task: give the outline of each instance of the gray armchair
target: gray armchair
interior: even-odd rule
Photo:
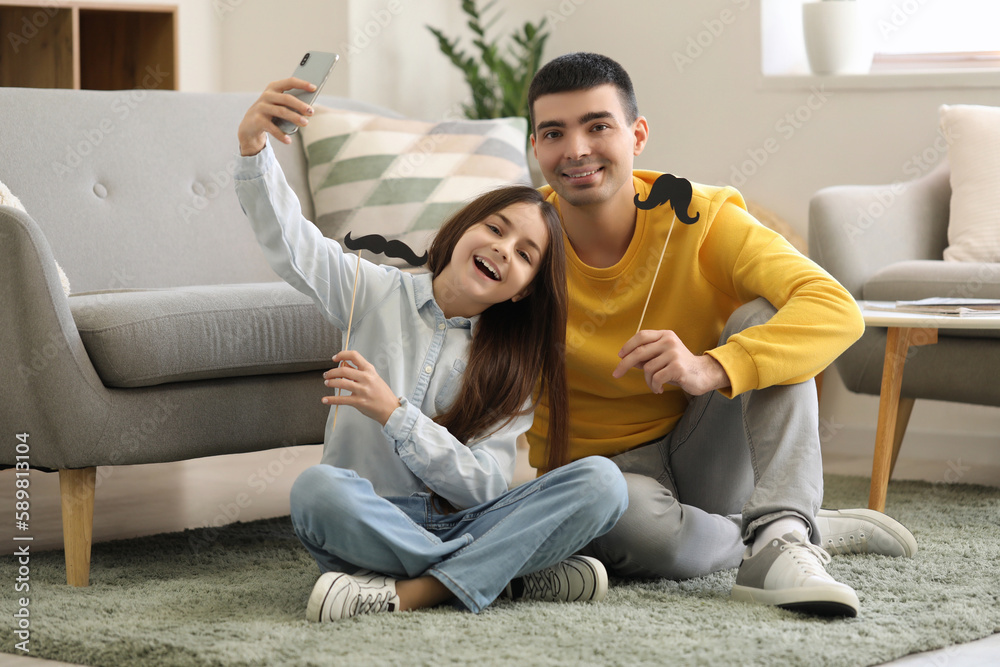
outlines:
[[[28,212],[0,205],[0,432],[0,467],[14,467],[24,449],[33,470],[59,471],[68,583],[82,587],[88,583],[96,467],[164,462],[322,442],[326,417],[320,373],[340,347],[340,332],[324,320],[317,307],[271,272],[236,199],[232,184],[237,124],[258,94],[192,94],[158,91],[79,91],[0,87],[0,178],[20,199]],[[275,145],[278,158],[308,217],[313,212],[301,142]],[[348,100],[324,97],[324,105],[382,113],[379,108]],[[65,269],[75,293],[65,296],[55,262]],[[14,434],[26,433],[27,446],[16,450]]]
[[[842,283],[857,300],[879,301],[912,300],[935,296],[1000,298],[1000,263],[944,262],[951,193],[947,161],[917,180],[889,185],[829,187],[816,193],[809,204],[809,255]],[[940,329],[935,344],[923,345],[906,359],[894,428],[889,426],[892,447],[887,466],[873,465],[871,505],[876,506],[876,487],[881,484],[881,501],[884,507],[885,487],[894,466],[914,402],[916,398],[1000,406],[1000,331]],[[835,362],[847,389],[857,393],[880,395],[888,331],[881,327],[868,327],[863,337]]]

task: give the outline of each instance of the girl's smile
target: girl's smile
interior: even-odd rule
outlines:
[[[478,269],[488,278],[495,281],[501,281],[501,275],[499,270],[493,262],[486,258],[478,255],[477,254],[474,258]]]
[[[435,297],[447,317],[477,315],[491,305],[512,299],[517,300],[527,295],[531,284],[544,258],[549,241],[547,228],[537,205],[518,201],[468,228],[455,245],[450,261],[434,281]]]

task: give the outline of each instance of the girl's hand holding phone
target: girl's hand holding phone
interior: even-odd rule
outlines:
[[[311,91],[315,90],[316,86],[301,79],[292,77],[270,83],[260,97],[248,110],[238,129],[241,156],[251,156],[260,152],[265,146],[267,132],[286,145],[291,142],[291,137],[277,127],[274,118],[281,118],[301,127],[308,124],[308,117],[314,113],[311,106],[285,91],[296,89]]]
[[[350,392],[350,395],[327,396],[322,399],[325,405],[346,405],[356,408],[363,414],[384,426],[392,412],[401,405],[399,400],[382,378],[378,374],[373,366],[358,352],[351,350],[338,353],[332,360],[340,365],[324,373],[325,386]]]

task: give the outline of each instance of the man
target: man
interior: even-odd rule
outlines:
[[[824,271],[746,213],[743,198],[734,189],[694,185],[686,200],[682,179],[663,178],[670,203],[646,210],[664,198],[652,186],[661,173],[632,170],[649,137],[648,122],[639,115],[631,81],[619,64],[599,54],[575,53],[552,60],[536,74],[529,92],[534,153],[549,186],[542,189],[559,209],[567,239],[567,275],[570,303],[566,353],[570,396],[570,443],[563,462],[597,454],[611,457],[626,475],[630,507],[613,530],[590,544],[584,553],[598,557],[618,576],[685,578],[739,566],[733,597],[822,615],[857,615],[858,600],[853,588],[834,580],[824,569],[830,552],[873,552],[910,557],[917,549],[911,533],[889,517],[869,510],[821,511],[822,479],[815,376],[863,333],[863,320],[850,294]],[[531,465],[546,468],[548,407],[543,396],[529,437]]]

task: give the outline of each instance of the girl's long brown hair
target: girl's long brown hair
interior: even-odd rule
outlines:
[[[527,296],[516,302],[510,300],[490,306],[482,312],[473,334],[467,366],[459,393],[451,407],[434,419],[464,443],[499,429],[524,412],[523,405],[539,387],[531,406],[547,391],[550,412],[546,469],[550,470],[564,463],[568,433],[568,405],[565,360],[567,301],[563,236],[557,210],[536,190],[525,186],[509,186],[486,193],[462,208],[443,225],[429,248],[428,265],[435,279],[450,261],[458,240],[468,229],[513,204],[528,203],[538,206],[549,235],[549,243]]]

